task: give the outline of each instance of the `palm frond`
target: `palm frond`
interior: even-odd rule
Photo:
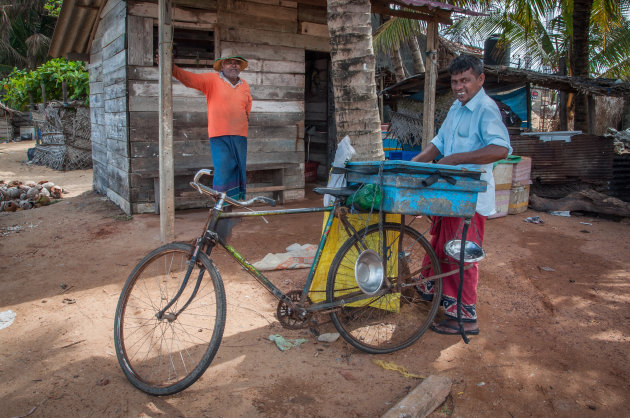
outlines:
[[[387,21],[376,30],[373,36],[373,45],[376,52],[385,52],[389,51],[410,39],[412,37],[423,33],[424,24],[417,20],[393,17]]]
[[[625,80],[630,80],[630,58],[628,52],[630,49],[630,22],[626,22],[623,26],[607,36],[596,31],[591,34],[590,43],[590,70],[593,75],[597,77],[618,78]]]
[[[51,39],[48,37],[40,33],[35,33],[26,39],[27,51],[27,56],[30,68],[34,68],[46,61],[48,51],[50,44]]]

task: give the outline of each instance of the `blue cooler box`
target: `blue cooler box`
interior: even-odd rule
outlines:
[[[469,218],[474,216],[478,193],[486,191],[487,185],[485,181],[480,180],[481,171],[461,169],[454,166],[401,161],[371,161],[367,162],[349,162],[346,167],[348,171],[346,175],[349,184],[368,183],[383,186],[383,212],[415,215],[448,216]],[[378,172],[382,170],[382,179]]]

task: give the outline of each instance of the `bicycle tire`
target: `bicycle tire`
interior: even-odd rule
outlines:
[[[431,301],[424,300],[418,291],[416,286],[428,270],[420,268],[426,254],[434,275],[438,275],[441,271],[436,254],[424,236],[409,226],[404,226],[401,236],[400,224],[386,223],[383,226],[383,237],[387,237],[386,255],[388,260],[386,276],[391,285],[382,284],[387,290],[386,294],[356,303],[345,304],[330,313],[331,320],[342,337],[353,346],[365,352],[373,354],[385,354],[405,348],[417,341],[432,323],[439,308],[443,282],[439,278],[434,281],[434,295]],[[368,249],[376,251],[383,260],[383,249],[379,242],[379,225],[375,224],[363,229],[348,239],[341,247],[334,258],[328,275],[326,289],[327,302],[332,303],[348,297],[349,293],[357,294],[360,290],[354,276],[355,262],[361,251]],[[399,254],[395,259],[390,256],[394,249]],[[402,251],[397,248],[402,242]],[[412,277],[409,272],[417,272]]]
[[[133,385],[144,392],[158,396],[174,394],[183,390],[195,382],[205,371],[212,361],[220,345],[225,324],[226,306],[224,286],[218,271],[206,254],[201,253],[183,293],[167,313],[177,312],[189,299],[200,276],[201,281],[195,297],[187,307],[176,317],[157,319],[156,315],[175,295],[186,272],[191,252],[191,246],[183,243],[171,243],[156,249],[141,260],[128,277],[120,296],[115,314],[114,339],[117,357],[124,374]]]

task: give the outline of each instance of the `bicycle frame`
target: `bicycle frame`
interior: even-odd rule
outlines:
[[[347,209],[336,202],[333,206],[304,208],[239,212],[224,212],[223,208],[226,201],[239,206],[238,202],[226,197],[225,193],[219,193],[196,182],[190,184],[204,194],[212,196],[216,199],[216,203],[210,210],[202,234],[197,240],[192,252],[187,273],[178,292],[173,298],[156,316],[161,320],[166,311],[177,301],[188,284],[191,272],[198,259],[199,252],[203,250],[209,257],[214,247],[217,243],[266,289],[276,298],[282,301],[297,312],[302,317],[309,313],[320,312],[351,303],[384,295],[388,290],[384,288],[371,296],[360,292],[349,294],[347,298],[333,302],[321,302],[305,307],[303,302],[307,300],[307,296],[309,292],[335,217],[340,220],[349,238],[358,233],[346,218]],[[325,225],[317,250],[299,301],[297,304],[269,280],[262,272],[257,269],[241,254],[218,235],[215,230],[217,223],[220,219],[313,213],[326,212],[330,214]],[[193,291],[189,299],[176,314],[168,314],[175,317],[184,310],[195,297],[203,272],[202,270]],[[423,279],[423,281],[431,280],[451,274],[458,270]],[[419,272],[410,272],[411,276]]]

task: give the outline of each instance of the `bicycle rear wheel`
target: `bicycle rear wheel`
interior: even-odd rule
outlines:
[[[385,250],[380,242],[379,224],[369,226],[348,239],[339,250],[333,260],[327,280],[327,302],[336,302],[361,293],[355,279],[355,263],[359,255],[365,250],[370,249],[376,251],[382,259],[386,260],[386,279],[382,287],[387,289],[386,294],[352,303],[346,303],[330,314],[332,321],[339,332],[350,344],[363,351],[374,354],[389,353],[406,347],[418,340],[431,324],[439,308],[442,289],[442,280],[437,278],[434,282],[435,295],[431,301],[424,300],[416,289],[417,284],[429,275],[429,265],[435,276],[440,273],[440,267],[435,253],[429,243],[422,234],[410,227],[404,226],[401,233],[400,224],[386,223],[383,227],[383,240],[386,240]],[[428,257],[428,266],[422,267],[424,256]]]
[[[165,313],[163,319],[157,319],[156,314],[171,301],[180,288],[188,268],[191,251],[191,245],[174,243],[156,249],[144,258],[133,270],[124,286],[116,309],[114,336],[117,357],[122,370],[133,385],[150,395],[167,395],[176,393],[188,387],[202,375],[213,359],[219,347],[224,329],[226,310],[225,293],[221,278],[215,267],[205,254],[201,253],[181,296]],[[176,314],[189,300],[194,292],[194,297],[181,313]]]

